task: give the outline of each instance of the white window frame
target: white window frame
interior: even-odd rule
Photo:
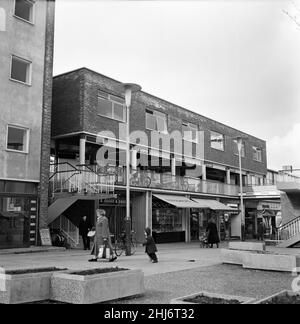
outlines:
[[[6,139],[6,151],[17,153],[25,154],[29,154],[29,149],[30,133],[30,129],[27,127],[26,127],[19,125],[11,124],[7,124]],[[19,150],[9,149],[8,146],[8,136],[9,128],[13,128],[23,130],[26,132],[26,142],[24,146],[25,150],[21,151]]]
[[[186,122],[182,122],[182,126],[189,128],[189,131],[183,131],[183,140],[186,141],[194,143],[198,143],[198,132],[199,130],[198,125],[192,123]],[[193,131],[196,131],[196,137],[194,140],[193,135]],[[188,132],[188,137],[186,137]]]
[[[260,164],[263,160],[262,152],[262,148],[260,148],[255,146],[251,147],[253,148],[253,160],[256,162],[260,162]],[[260,159],[258,159],[256,158],[256,154],[254,153],[258,153],[256,152],[260,151]]]
[[[17,16],[15,12],[16,10],[16,0],[14,0],[13,13],[13,17],[14,17],[18,19],[31,25],[34,25],[35,23],[35,7],[36,1],[34,0],[23,0],[26,2],[30,3],[32,6],[32,10],[31,15],[32,19],[31,20],[27,20],[21,17]]]
[[[216,131],[212,131],[211,129],[210,134],[210,146],[211,148],[216,150],[218,151],[225,152],[225,144],[226,146],[225,139],[225,135]],[[214,133],[220,135],[223,137],[223,146],[222,150],[221,148],[212,147],[212,134]]]
[[[104,117],[119,122],[126,123],[126,110],[125,99],[122,98],[115,95],[112,95],[102,90],[98,90],[97,98],[100,99],[109,101],[112,105],[112,117],[106,116],[98,112],[98,116]],[[114,112],[115,108],[115,104],[122,105],[123,107],[123,120],[119,120],[118,118],[115,118],[115,114]],[[118,101],[113,99],[116,98],[121,99]],[[98,102],[98,108],[99,106],[99,100]],[[123,101],[123,103],[119,102],[122,101]]]
[[[146,110],[146,129],[153,131],[155,131],[162,134],[168,134],[168,129],[167,114],[162,113],[155,110],[147,109]],[[149,127],[148,128],[147,121],[147,114],[151,114],[152,112],[152,115],[156,117],[156,118],[163,119],[164,124],[165,128],[163,131],[161,131],[157,129],[153,129]]]
[[[32,61],[31,61],[27,59],[14,54],[11,54],[10,67],[10,72],[9,79],[12,81],[23,84],[29,86],[31,86],[32,82]],[[12,78],[12,71],[13,59],[15,58],[20,61],[22,61],[26,63],[28,63],[28,69],[27,73],[28,73],[27,77],[28,81],[26,82],[25,82]]]
[[[245,143],[243,140],[242,144],[241,157],[244,158],[246,157]],[[239,155],[238,150],[238,141],[236,140],[234,140],[234,144],[237,150],[237,153],[234,152],[234,155],[238,156]]]

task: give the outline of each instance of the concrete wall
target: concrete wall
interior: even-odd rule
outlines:
[[[39,181],[40,177],[41,137],[43,94],[45,45],[46,25],[46,1],[36,1],[35,6],[35,11],[34,24],[27,23],[13,16],[14,10],[14,1],[10,0],[0,0],[0,8],[4,8],[6,15],[6,22],[5,31],[0,32],[0,81],[0,177],[2,179],[14,179]],[[8,124],[16,124],[30,129],[29,150],[28,154],[10,152],[6,151],[7,127]],[[32,61],[32,82],[30,86],[9,80],[10,75],[11,55],[13,54],[19,56],[28,60]]]
[[[281,193],[281,205],[282,219],[282,223],[283,225],[289,222],[298,217],[300,217],[300,194],[298,193]]]

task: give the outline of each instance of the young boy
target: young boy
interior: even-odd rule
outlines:
[[[151,235],[151,230],[150,228],[146,228],[145,230],[146,242],[142,243],[145,247],[145,253],[147,253],[152,262],[153,263],[157,263],[158,261],[156,254],[157,250],[157,248],[153,238]]]

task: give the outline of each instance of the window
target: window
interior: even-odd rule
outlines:
[[[238,148],[238,141],[236,140],[234,140],[234,153],[235,155],[239,155]],[[241,157],[245,157],[245,142],[242,142],[241,155]]]
[[[166,114],[155,111],[146,110],[146,127],[147,129],[156,131],[167,134],[168,133],[167,126],[167,118]]]
[[[224,135],[221,134],[213,131],[211,131],[210,134],[211,148],[224,151],[225,144],[225,140]]]
[[[16,126],[9,125],[8,127],[7,142],[7,150],[17,151],[19,152],[28,153],[29,134],[29,130],[27,129]]]
[[[125,122],[126,120],[126,115],[125,100],[122,98],[112,95],[109,94],[102,91],[98,91],[98,99],[99,115],[116,120],[121,122]]]
[[[253,147],[253,160],[258,162],[262,162],[262,149],[257,147]]]
[[[190,123],[183,123],[182,126],[183,138],[184,140],[196,143],[198,142],[198,126],[194,124]]]
[[[11,79],[24,83],[29,84],[31,83],[31,78],[30,73],[31,75],[31,62],[28,61],[15,56],[12,56],[11,67]]]
[[[15,16],[24,20],[32,23],[33,21],[33,7],[34,5],[32,1],[28,0],[15,0],[15,13],[14,11]]]

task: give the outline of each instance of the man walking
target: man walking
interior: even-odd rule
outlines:
[[[84,250],[90,250],[90,239],[88,236],[88,232],[90,231],[92,227],[90,223],[87,219],[87,216],[83,216],[79,224],[79,233],[82,237],[84,248]]]

